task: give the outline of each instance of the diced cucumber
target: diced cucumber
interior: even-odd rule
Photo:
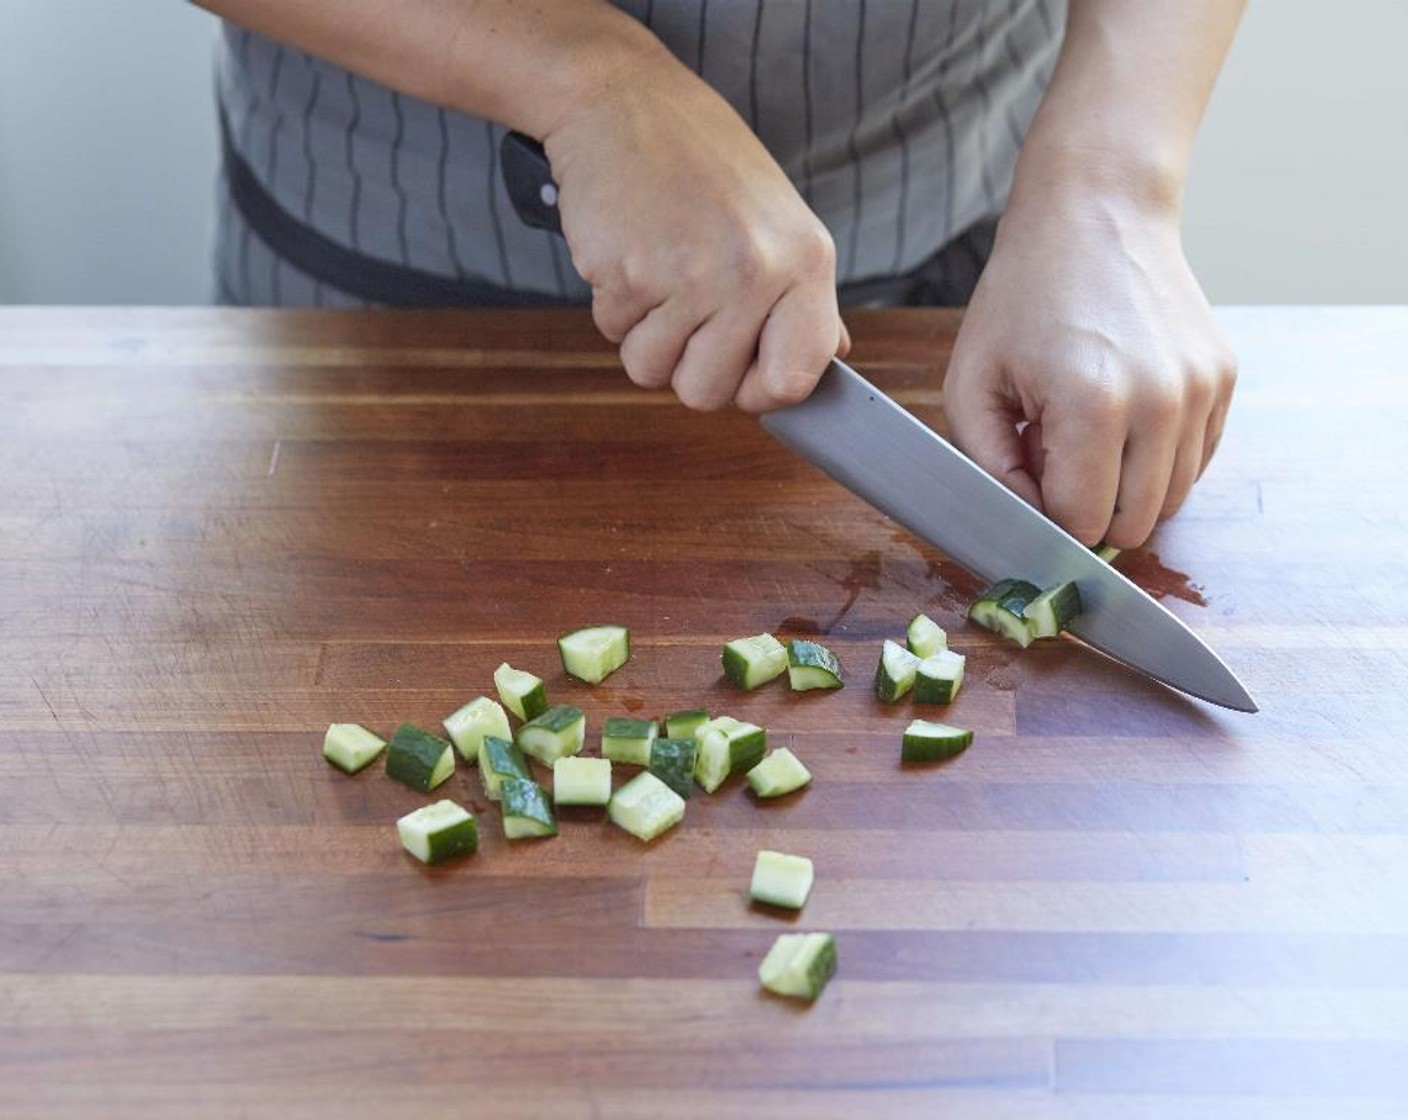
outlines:
[[[649,765],[651,744],[658,736],[658,724],[653,721],[622,717],[609,717],[605,722],[602,735],[602,755],[616,762],[644,767]]]
[[[501,781],[511,778],[532,780],[532,773],[526,758],[520,749],[510,741],[490,735],[485,737],[481,746],[478,761],[484,790],[487,798],[494,801],[500,800]]]
[[[521,720],[530,720],[546,711],[548,706],[543,680],[527,671],[515,669],[505,661],[494,671],[493,680],[503,704]]]
[[[552,803],[540,785],[529,779],[505,778],[500,786],[503,829],[506,840],[556,836],[558,831]]]
[[[718,716],[702,725],[696,733],[698,747],[694,775],[696,780],[707,793],[714,793],[730,774],[751,769],[762,759],[766,751],[766,731],[761,727],[726,716]]]
[[[1092,551],[1101,559],[1108,563],[1112,563],[1120,554],[1121,550],[1113,546],[1106,544],[1103,541],[1091,547]]]
[[[558,640],[558,647],[564,670],[572,676],[589,684],[599,684],[610,674],[626,663],[630,655],[629,629],[618,625],[598,625],[577,630],[561,636]]]
[[[388,746],[385,741],[361,725],[353,723],[330,724],[325,735],[322,757],[348,774],[356,773],[372,762]]]
[[[758,969],[759,979],[763,987],[777,994],[813,1000],[818,997],[836,970],[837,955],[834,937],[828,933],[787,933],[779,936]]]
[[[616,824],[642,841],[650,841],[682,820],[686,805],[684,798],[649,771],[643,771],[613,794],[608,809],[608,816]]]
[[[428,792],[449,778],[454,771],[454,748],[450,743],[410,723],[403,723],[394,731],[387,757],[386,770],[387,775],[421,792]]]
[[[676,739],[672,738],[656,739],[651,743],[648,770],[683,798],[688,799],[692,788],[694,769],[698,751],[698,743],[691,737]]]
[[[789,748],[783,747],[774,750],[747,772],[747,780],[754,793],[761,798],[780,797],[800,789],[811,781],[811,774]]]
[[[580,753],[585,740],[585,716],[581,709],[569,705],[559,705],[548,709],[520,727],[514,741],[524,753],[550,766],[559,758]]]
[[[1082,612],[1083,606],[1078,587],[1074,582],[1064,582],[1043,591],[1028,603],[1023,610],[1024,616],[1031,625],[1037,638],[1052,638],[1057,636]]]
[[[838,689],[843,687],[842,671],[838,660],[830,650],[818,643],[794,638],[788,644],[788,669],[791,688],[798,691],[817,689]]]
[[[1034,628],[1024,614],[1025,606],[1040,594],[1039,589],[1025,580],[1005,579],[995,584],[969,607],[969,617],[978,624],[1015,642],[1025,649],[1035,638]]]
[[[876,696],[884,702],[893,703],[907,694],[914,685],[916,671],[921,659],[914,653],[890,640],[884,640],[877,666],[874,685]]]
[[[555,805],[605,806],[609,803],[612,792],[612,765],[610,760],[605,758],[575,757],[560,757],[553,763],[553,792]]]
[[[947,648],[947,637],[945,631],[935,622],[925,614],[919,613],[910,620],[907,627],[907,649],[921,659],[928,657],[940,650]]]
[[[476,762],[484,736],[489,734],[506,740],[512,737],[507,715],[499,703],[485,696],[479,696],[444,719],[442,725],[464,759],[472,764]]]
[[[677,711],[666,716],[664,721],[666,737],[674,739],[694,737],[699,727],[708,721],[710,717],[707,711],[702,709]]]
[[[454,856],[476,852],[478,843],[477,824],[472,814],[451,800],[441,800],[420,808],[398,819],[396,823],[398,834],[403,847],[418,859],[427,864],[436,863]]]
[[[934,721],[914,720],[903,733],[901,759],[905,762],[929,762],[945,760],[957,756],[973,741],[973,731]]]
[[[786,647],[771,634],[765,633],[751,637],[736,639],[726,643],[723,647],[721,658],[724,675],[733,684],[746,690],[751,690],[778,677],[788,669],[788,656]]]
[[[916,672],[914,700],[920,703],[948,704],[954,700],[962,683],[966,661],[965,657],[950,650],[942,650],[921,662]]]
[[[768,850],[760,850],[757,854],[750,886],[750,896],[753,900],[771,905],[800,910],[806,901],[814,882],[814,868],[811,859]]]

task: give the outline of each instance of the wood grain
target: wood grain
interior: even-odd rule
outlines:
[[[1226,310],[1244,372],[1222,451],[1182,513],[1121,564],[1224,654],[1264,707],[1252,718],[1186,701],[1066,641],[1019,653],[963,622],[973,579],[776,445],[747,416],[689,414],[666,395],[634,392],[584,315],[0,309],[0,1117],[477,1115],[587,1117],[1382,1118],[1408,1110],[1408,560],[1401,463],[1408,437],[1408,308]],[[441,790],[481,814],[481,852],[455,864],[425,869],[399,850],[393,820],[426,800],[372,770],[348,779],[319,758],[327,722],[433,722],[481,691],[502,659],[544,673],[550,695],[588,711],[590,751],[605,716],[704,705],[763,723],[816,774],[808,791],[762,806],[736,783],[693,799],[682,827],[646,847],[586,810],[565,814],[558,840],[510,845],[466,767]],[[917,708],[880,705],[867,687],[880,642],[923,608],[969,657],[966,688],[946,717],[978,732],[969,753],[937,769],[900,767],[897,734]],[[854,364],[942,430],[942,376],[958,320],[951,312],[858,312]],[[850,686],[830,696],[732,692],[718,676],[719,642],[760,631],[823,637],[843,659]],[[775,934],[792,928],[834,928],[841,974],[810,1010],[759,993],[753,973]],[[633,660],[595,690],[564,677],[552,641],[563,628],[610,618],[633,627]],[[820,879],[806,912],[790,920],[747,904],[751,857],[762,846],[811,855]]]

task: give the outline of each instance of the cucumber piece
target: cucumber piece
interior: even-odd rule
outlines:
[[[531,779],[505,778],[500,786],[503,829],[505,838],[511,840],[557,836],[558,831],[552,803],[540,785]]]
[[[649,765],[651,744],[657,738],[659,731],[658,724],[653,721],[621,717],[609,717],[604,724],[601,743],[603,756],[616,762],[644,767]]]
[[[614,793],[608,807],[608,815],[612,822],[643,841],[650,841],[682,820],[686,805],[685,799],[648,770],[639,774]]]
[[[329,724],[326,734],[322,753],[325,759],[348,774],[354,774],[369,765],[388,746],[385,741],[359,724],[352,723],[338,724]]]
[[[580,753],[585,740],[585,716],[581,709],[568,705],[559,705],[548,709],[520,727],[515,738],[515,743],[526,754],[550,767],[559,758]]]
[[[521,750],[509,740],[490,735],[485,737],[481,746],[478,761],[482,782],[486,797],[493,801],[499,801],[502,780],[513,778],[532,780],[532,774],[529,764]]]
[[[428,792],[449,778],[454,771],[454,748],[450,743],[410,723],[403,723],[397,728],[390,742],[386,766],[387,775],[421,792]]]
[[[650,745],[648,770],[683,798],[688,799],[693,783],[694,768],[698,752],[698,745],[695,738],[656,738]]]
[[[888,703],[896,702],[909,692],[915,683],[915,674],[921,659],[914,653],[890,640],[884,640],[875,676],[874,687],[876,696],[881,700]]]
[[[665,736],[672,739],[693,738],[699,728],[710,719],[707,710],[695,709],[675,712],[665,716]]]
[[[816,642],[794,639],[788,643],[788,670],[791,689],[798,691],[820,689],[838,689],[843,687],[842,671],[838,660],[830,650]]]
[[[1110,545],[1101,542],[1089,547],[1101,559],[1108,563],[1112,563],[1121,553],[1120,549]]]
[[[618,625],[598,625],[577,630],[561,636],[558,640],[558,648],[564,670],[570,675],[589,684],[600,684],[606,677],[626,663],[630,655],[629,629]]]
[[[834,937],[828,933],[790,933],[780,935],[758,968],[759,979],[763,987],[777,994],[811,1000],[818,997],[836,970],[837,955]]]
[[[531,720],[546,711],[548,706],[544,684],[542,679],[528,672],[516,669],[504,661],[494,672],[493,680],[503,704],[521,720]]]
[[[726,643],[723,647],[721,657],[724,675],[733,684],[745,690],[751,690],[778,677],[789,668],[787,648],[771,634],[764,633],[752,637],[736,639]]]
[[[906,636],[908,650],[921,659],[928,657],[941,650],[947,648],[947,637],[945,631],[935,622],[924,613],[914,615],[908,623]]]
[[[972,731],[933,721],[914,720],[903,733],[901,758],[903,762],[929,762],[940,761],[957,756],[974,740]]]
[[[1040,594],[1039,589],[1027,581],[1007,578],[995,584],[969,607],[969,617],[978,624],[1027,648],[1035,638],[1034,628],[1024,614],[1025,606]]]
[[[698,745],[694,774],[696,780],[707,793],[714,793],[730,774],[743,770],[749,770],[761,761],[766,751],[766,730],[756,725],[743,722],[728,716],[719,716],[700,726],[695,738]]]
[[[512,737],[507,715],[499,703],[485,696],[479,696],[444,719],[442,723],[449,737],[465,760],[472,764],[476,763],[483,738],[487,735],[493,735],[502,739],[508,739]]]
[[[754,793],[761,798],[772,798],[786,795],[803,787],[811,781],[811,774],[790,749],[783,747],[774,750],[747,772],[747,780]]]
[[[800,910],[806,901],[814,882],[814,868],[811,859],[768,850],[760,850],[757,854],[750,887],[750,896],[753,900],[775,906]]]
[[[1024,616],[1032,626],[1037,638],[1054,638],[1070,624],[1084,609],[1077,585],[1072,582],[1064,582],[1043,591],[1026,605],[1023,611]]]
[[[472,814],[451,800],[441,800],[420,808],[398,819],[396,825],[401,844],[408,852],[424,863],[431,864],[459,855],[475,853],[478,844],[477,823]]]
[[[604,806],[609,803],[612,792],[612,765],[610,760],[605,758],[573,757],[561,757],[553,763],[553,793],[555,805],[569,805]]]
[[[921,662],[917,669],[914,690],[914,700],[919,703],[948,704],[954,700],[962,683],[966,661],[965,657],[950,650],[942,650]]]

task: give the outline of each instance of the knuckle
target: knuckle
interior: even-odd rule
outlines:
[[[834,276],[836,262],[836,250],[834,241],[828,229],[821,222],[813,222],[795,240],[796,263],[800,270],[809,275]]]

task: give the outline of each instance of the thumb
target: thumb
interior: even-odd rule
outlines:
[[[1006,393],[999,376],[986,370],[976,373],[962,369],[951,372],[945,384],[945,406],[954,444],[989,474],[1037,509],[1042,509],[1041,488],[1031,469],[1018,425],[1024,419],[1020,403]]]

